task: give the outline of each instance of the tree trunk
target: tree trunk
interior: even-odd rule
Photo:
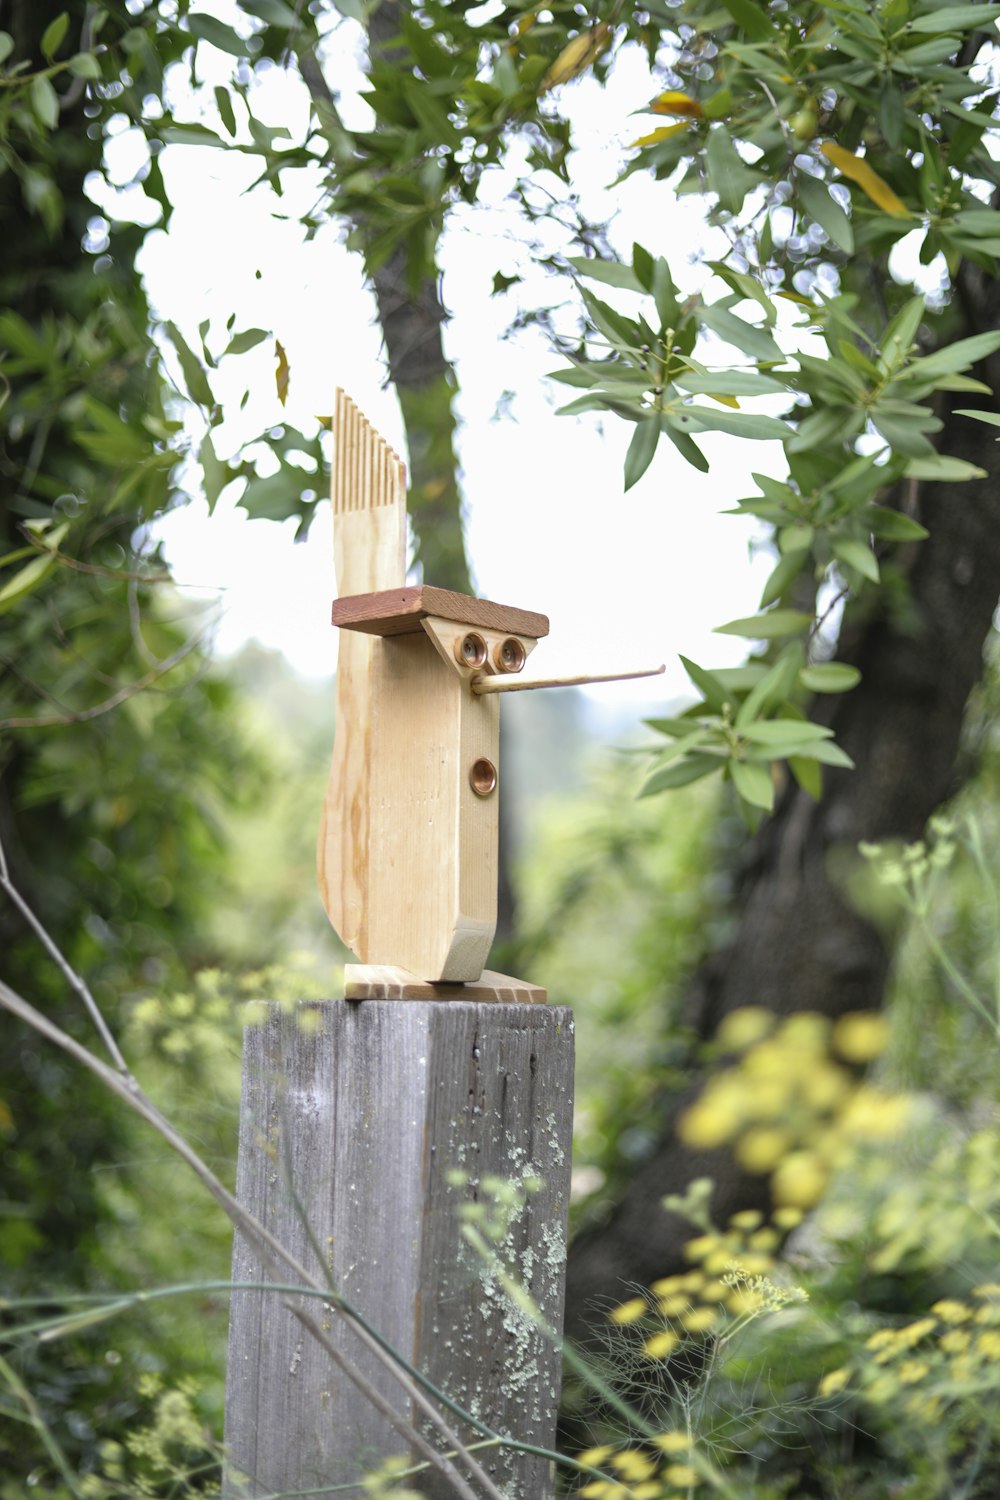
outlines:
[[[828,772],[819,804],[791,784],[754,844],[737,891],[738,925],[733,944],[706,962],[691,984],[686,1016],[700,1038],[711,1038],[725,1015],[741,1007],[758,1004],[781,1014],[809,1010],[832,1017],[881,1005],[892,956],[883,936],[850,903],[844,891],[844,864],[862,840],[919,839],[929,817],[961,784],[960,741],[966,701],[981,675],[984,648],[1000,591],[1000,497],[994,477],[952,487],[943,483],[919,487],[920,516],[931,538],[911,548],[909,625],[886,616],[845,622],[838,657],[860,666],[863,681],[850,694],[827,700],[826,720],[858,769]],[[570,1251],[566,1331],[583,1342],[600,1318],[599,1308],[621,1300],[623,1285],[643,1284],[686,1267],[681,1248],[693,1231],[687,1221],[662,1209],[662,1198],[704,1175],[714,1179],[713,1215],[721,1225],[742,1208],[767,1206],[767,1179],[745,1173],[727,1151],[696,1153],[678,1140],[673,1124],[696,1090],[695,1085],[684,1094],[662,1099],[663,1130],[657,1147],[640,1166],[607,1221],[578,1236]],[[948,413],[941,450],[994,469],[996,451],[989,428]]]

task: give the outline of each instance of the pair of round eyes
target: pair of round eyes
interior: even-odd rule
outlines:
[[[455,649],[456,658],[462,666],[473,668],[483,668],[489,659],[489,650],[486,640],[476,632],[470,632],[456,642]],[[492,660],[496,670],[502,673],[516,673],[522,670],[527,654],[521,642],[513,637],[507,637],[494,647]]]

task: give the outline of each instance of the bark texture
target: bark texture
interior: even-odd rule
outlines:
[[[965,706],[978,680],[1000,588],[1000,488],[993,477],[958,486],[923,485],[918,495],[920,517],[932,536],[912,549],[909,572],[911,606],[904,620],[881,617],[846,622],[838,657],[862,668],[862,683],[845,697],[826,700],[826,719],[858,768],[853,772],[830,772],[819,804],[791,785],[752,849],[737,889],[738,924],[734,941],[696,974],[688,998],[688,1018],[700,1037],[710,1038],[726,1014],[746,1005],[762,1005],[782,1014],[808,1009],[831,1016],[880,1006],[892,956],[882,936],[848,901],[843,886],[844,860],[861,840],[919,839],[930,814],[960,787],[960,742]],[[692,1226],[662,1208],[662,1198],[704,1175],[714,1178],[713,1215],[723,1225],[739,1209],[767,1204],[766,1180],[743,1172],[728,1152],[698,1153],[684,1146],[673,1129],[678,1114],[696,1090],[663,1100],[663,1130],[657,1147],[637,1171],[608,1220],[577,1237],[570,1253],[566,1332],[586,1343],[603,1307],[621,1300],[623,1285],[644,1284],[687,1266],[680,1252]],[[941,449],[996,471],[996,449],[988,428],[947,413]]]

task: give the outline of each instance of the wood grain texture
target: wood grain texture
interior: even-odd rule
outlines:
[[[344,992],[346,1001],[383,1000],[395,1001],[414,1000],[461,1000],[465,1001],[546,1004],[547,992],[544,988],[516,978],[485,969],[478,981],[457,984],[420,981],[414,975],[399,967],[383,966],[346,965],[344,973]]]
[[[384,636],[418,632],[422,617],[435,616],[472,627],[483,627],[514,634],[523,634],[538,639],[549,634],[549,621],[545,615],[426,585],[422,585],[337,598],[332,605],[332,623],[342,629],[372,633]]]
[[[483,1262],[460,1236],[459,1208],[480,1198],[482,1179],[540,1177],[544,1185],[515,1216],[500,1248],[505,1263],[528,1288],[552,1326],[561,1326],[572,1115],[573,1021],[569,1009],[526,1005],[332,1002],[301,1004],[294,1013],[271,1005],[267,1021],[246,1032],[237,1188],[239,1199],[310,1266],[329,1272],[338,1290],[371,1319],[377,1330],[449,1395],[498,1430],[546,1447],[553,1441],[560,1363],[550,1343],[508,1300]],[[232,1294],[226,1417],[227,1495],[254,1496],[354,1481],[382,1459],[401,1452],[401,1441],[309,1337],[279,1294],[246,1290]],[[512,1500],[546,1500],[553,1492],[549,1465],[537,1458],[488,1450],[481,1459]],[[300,1301],[400,1411],[411,1417],[407,1395],[373,1361],[341,1319],[313,1298]],[[248,1245],[236,1236],[233,1281],[268,1279]],[[444,1500],[449,1491],[427,1478],[423,1493]]]
[[[372,703],[378,700],[379,658],[376,639],[352,631],[341,635],[336,683],[336,729],[331,768],[322,811],[317,850],[317,869],[323,904],[335,929],[349,948],[361,954],[366,944],[368,908],[368,853],[371,843],[371,809]],[[398,588],[405,583],[406,545],[406,476],[401,461],[342,391],[337,390],[332,428],[334,448],[331,482],[335,569],[338,592],[352,594]]]
[[[474,698],[465,683],[443,663],[431,639],[422,634],[375,642],[379,657],[376,688],[370,708],[373,749],[369,765],[370,795],[364,930],[352,946],[363,963],[398,965],[423,979],[478,980],[488,957],[496,926],[498,790],[486,798],[477,797],[469,784],[469,769],[478,758],[499,759],[499,705],[493,700]]]

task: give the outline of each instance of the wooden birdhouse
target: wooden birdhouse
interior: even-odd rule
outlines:
[[[516,687],[557,685],[555,681],[522,682],[517,675],[550,625],[545,615],[424,585],[406,586],[406,490],[404,465],[343,392],[338,392],[333,427],[335,445],[332,484],[335,563],[338,592],[331,618],[341,630],[333,758],[318,843],[319,882],[326,911],[343,941],[362,962],[346,969],[346,998],[449,998],[545,1000],[543,989],[483,970],[496,928],[500,794],[499,694]]]

